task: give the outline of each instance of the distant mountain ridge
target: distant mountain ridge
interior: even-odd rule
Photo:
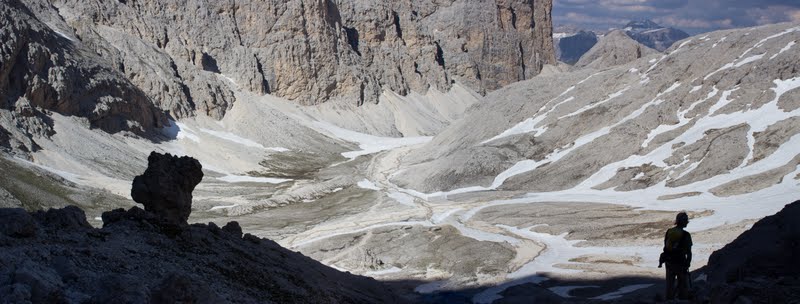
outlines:
[[[669,48],[673,44],[678,41],[689,37],[689,34],[681,30],[669,27],[664,27],[650,20],[646,20],[630,21],[623,29],[631,38],[651,48],[662,52]]]
[[[650,30],[664,28],[656,23],[650,20],[646,19],[641,19],[643,20],[638,20],[630,21],[624,28],[625,31],[629,31],[638,32]]]
[[[631,21],[625,25],[622,29],[612,29],[607,32],[603,32],[581,29],[574,26],[559,26],[554,29],[553,39],[555,48],[556,56],[559,61],[570,64],[574,64],[596,44],[603,36],[607,35],[616,30],[621,30],[632,39],[648,48],[663,52],[675,43],[690,36],[690,35],[681,30],[669,27],[664,27],[650,20],[644,19]]]

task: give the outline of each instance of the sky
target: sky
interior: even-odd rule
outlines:
[[[555,26],[566,25],[573,25],[582,29],[601,30],[606,30],[610,28],[621,28],[629,21],[635,19],[650,19],[661,25],[681,29],[691,34],[695,34],[722,29],[736,28],[791,21],[800,22],[800,0],[553,0],[554,4],[552,15]]]

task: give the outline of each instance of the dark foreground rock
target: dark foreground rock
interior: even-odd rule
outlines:
[[[145,208],[119,209],[103,213],[104,228],[93,228],[80,208],[72,206],[29,213],[21,209],[0,209],[0,304],[5,303],[390,303],[399,301],[384,285],[373,279],[337,271],[299,253],[288,250],[270,240],[243,233],[238,223],[230,222],[221,228],[214,223],[188,225],[186,221],[191,211],[191,192],[202,178],[201,166],[196,159],[151,153],[146,172],[134,180],[132,194]]]
[[[162,229],[155,215],[137,207],[126,211],[121,209],[104,213],[105,227],[93,228],[88,224],[82,211],[75,207],[29,213],[16,209],[0,209],[0,303],[308,303],[377,303],[397,301],[384,285],[372,279],[337,271],[299,253],[285,249],[273,241],[242,233],[238,225],[233,222],[221,228],[214,224],[194,224],[175,231]]]
[[[800,297],[800,264],[797,259],[800,255],[800,201],[795,201],[776,214],[765,218],[754,224],[752,228],[727,245],[710,256],[708,265],[697,272],[707,276],[707,285],[698,300],[703,301],[709,300],[714,303],[796,303]]]

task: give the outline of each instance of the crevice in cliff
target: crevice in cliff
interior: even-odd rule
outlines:
[[[183,93],[191,109],[196,109],[196,105],[194,101],[192,96],[191,91],[187,85],[186,85],[185,81],[181,76],[178,70],[178,68],[174,61],[170,60],[170,68],[174,71],[175,75],[180,81],[178,82]],[[175,115],[174,113],[169,115]],[[176,116],[176,118],[182,118]]]
[[[348,43],[355,52],[360,56],[362,55],[360,51],[359,50],[359,33],[357,29],[350,27],[344,27],[347,38]]]
[[[434,42],[436,49],[435,59],[438,65],[444,68],[445,66],[445,62],[443,54],[443,51],[439,43],[438,42]]]
[[[515,11],[513,7],[510,8],[510,9],[512,21],[512,28],[517,29],[517,16]]]
[[[266,76],[264,72],[262,64],[258,58],[257,56],[254,56],[256,63],[256,67],[258,72],[261,77],[262,83],[262,93],[265,94],[271,94],[271,91],[269,83],[266,78]]]
[[[234,6],[231,11],[232,11],[232,20],[234,28],[234,33],[240,46],[244,46],[239,27],[238,21],[236,17],[236,14],[238,10],[238,6],[234,3]]]
[[[520,80],[522,80],[526,79],[526,71],[525,56],[524,49],[522,45],[522,44],[521,40],[518,44],[518,46],[520,57],[520,64],[522,71],[522,75]]]
[[[394,11],[392,11],[393,21],[394,24],[397,37],[403,40],[403,34],[402,29],[400,23],[400,19],[398,13]]]
[[[365,96],[365,83],[362,82],[360,85],[360,94],[357,106],[360,106],[364,104]]]

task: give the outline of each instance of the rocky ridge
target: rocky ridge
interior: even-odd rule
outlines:
[[[149,211],[134,207],[128,210],[119,209],[103,213],[104,228],[91,228],[82,209],[72,206],[28,213],[21,209],[0,209],[0,298],[11,303],[29,302],[34,303],[98,303],[117,302],[140,303],[300,303],[315,302],[338,303],[388,303],[400,301],[386,287],[374,280],[337,271],[298,253],[285,249],[274,242],[243,233],[237,222],[230,222],[221,228],[213,223],[187,225],[183,216],[172,211],[191,207],[191,201],[182,206],[149,205],[160,201],[155,195],[142,200]],[[170,168],[191,168],[191,158],[179,159],[166,155],[152,154],[148,172],[165,172],[173,180],[191,177],[187,172]],[[145,181],[164,180],[165,177],[146,173],[139,178]],[[173,189],[182,196],[191,195],[191,189],[180,187]],[[188,184],[197,184],[189,179]],[[164,186],[181,184],[169,183]]]
[[[581,56],[574,66],[578,68],[587,67],[597,69],[601,69],[631,62],[643,57],[658,53],[658,52],[632,39],[623,32],[618,30],[615,30],[604,36],[587,52]]]

